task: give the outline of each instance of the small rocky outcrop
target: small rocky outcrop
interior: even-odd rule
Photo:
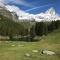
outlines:
[[[42,54],[51,55],[55,55],[55,52],[47,50],[42,50],[41,54],[42,52]]]

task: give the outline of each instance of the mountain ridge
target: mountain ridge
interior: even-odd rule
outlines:
[[[13,6],[8,5],[4,5],[6,6],[1,8],[3,8],[7,11],[9,12],[12,17],[10,17],[14,20],[19,22],[20,21],[34,21],[38,22],[43,21],[49,21],[60,20],[60,15],[56,13],[55,9],[52,7],[46,11],[44,12],[42,12],[38,14],[31,14],[21,10],[17,7],[13,5]],[[7,12],[6,11],[6,13],[7,13]],[[8,13],[8,15],[9,15],[9,14]]]

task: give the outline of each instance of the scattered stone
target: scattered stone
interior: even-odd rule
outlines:
[[[50,55],[54,55],[56,53],[51,51],[45,50],[44,51],[43,49],[42,54]]]
[[[12,45],[10,46],[14,46],[16,45]]]
[[[32,56],[28,53],[26,53],[25,56],[29,57]]]
[[[34,40],[41,40],[41,37],[40,36],[36,36],[35,38],[34,36]]]
[[[32,50],[32,52],[36,53],[40,51],[37,50]]]

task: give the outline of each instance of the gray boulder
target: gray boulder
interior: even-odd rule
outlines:
[[[51,55],[55,55],[55,52],[46,50],[44,50],[43,49],[42,54]]]

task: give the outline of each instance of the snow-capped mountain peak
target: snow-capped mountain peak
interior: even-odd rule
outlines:
[[[44,12],[38,13],[40,14],[34,14],[36,15],[32,14],[27,14],[26,16],[26,14],[21,17],[19,15],[19,20],[31,20],[36,19],[34,20],[38,22],[43,21],[49,21],[56,20],[60,20],[60,16],[58,15],[53,7],[51,7],[51,8]]]
[[[34,21],[34,20],[38,22],[43,21],[49,21],[56,20],[60,20],[60,18],[59,13],[58,15],[53,7],[52,7],[46,11],[44,12],[42,12],[38,14],[31,14],[24,11],[20,10],[21,9],[13,5],[6,5],[5,8],[7,10],[11,12],[12,12],[13,17],[16,17],[17,15],[18,18],[17,19],[15,18],[16,20],[21,21]],[[14,12],[14,13],[13,14],[13,12]]]
[[[60,20],[60,17],[59,14],[56,13],[55,9],[52,7],[45,12],[43,13],[43,12],[39,14],[36,15],[36,17],[38,17],[40,20],[39,21],[42,21],[43,20],[44,21]],[[38,20],[37,21],[38,21]]]
[[[45,12],[47,14],[55,15],[56,13],[54,8],[52,7]]]

